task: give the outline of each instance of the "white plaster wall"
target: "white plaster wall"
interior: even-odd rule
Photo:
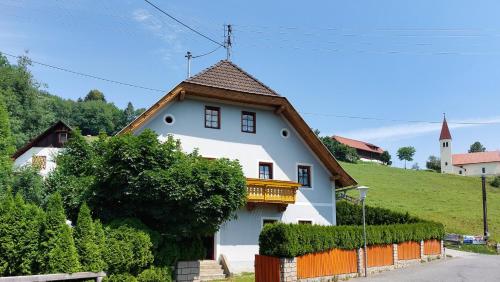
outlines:
[[[454,173],[454,168],[452,162],[452,140],[450,139],[442,139],[444,140],[440,140],[440,150],[441,168],[441,172],[444,173]],[[443,147],[443,143],[445,143],[448,142],[448,147]]]
[[[500,175],[500,162],[494,162],[490,163],[484,163],[472,164],[462,165],[461,167],[455,166],[454,171],[455,174],[459,174],[460,169],[462,171],[462,175],[471,176],[479,176],[483,174],[482,172],[482,168],[486,168],[486,172],[485,175]]]
[[[290,125],[283,117],[275,114],[273,109],[257,108],[249,106],[222,103],[223,102],[187,99],[180,102],[176,102],[163,109],[153,118],[136,131],[136,135],[148,127],[158,133],[160,139],[164,139],[170,134],[181,141],[183,149],[188,152],[198,148],[201,155],[205,157],[225,157],[231,159],[239,159],[246,177],[258,178],[258,162],[273,162],[273,179],[297,181],[297,164],[303,164],[312,165],[312,188],[299,188],[297,195],[297,202],[293,205],[289,205],[285,212],[280,212],[274,207],[267,208],[259,207],[252,211],[243,209],[238,212],[238,219],[224,224],[216,237],[219,245],[216,255],[223,253],[227,256],[233,266],[241,270],[253,270],[254,255],[258,253],[258,236],[261,229],[262,217],[274,217],[286,222],[295,222],[299,219],[304,220],[311,220],[316,224],[335,224],[335,196],[330,178],[330,174]],[[221,107],[221,129],[210,129],[204,127],[204,105]],[[249,111],[256,112],[256,134],[241,132],[241,111]],[[167,113],[173,115],[175,119],[174,125],[167,125],[164,121],[164,117]],[[284,128],[289,129],[289,138],[283,138],[280,131]]]
[[[32,147],[27,151],[16,159],[15,158],[14,165],[15,167],[19,168],[27,165],[31,165],[33,156],[46,156],[46,168],[41,170],[40,169],[40,174],[45,177],[56,167],[55,158],[62,148],[46,147]]]

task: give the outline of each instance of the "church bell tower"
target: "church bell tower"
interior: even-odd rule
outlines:
[[[447,124],[446,117],[444,117],[443,121],[439,141],[440,145],[441,173],[453,173],[452,152],[452,137]]]

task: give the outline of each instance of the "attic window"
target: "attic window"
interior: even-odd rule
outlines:
[[[60,132],[58,135],[58,140],[60,144],[63,144],[67,142],[68,140],[68,133],[66,132]]]
[[[253,112],[242,111],[241,118],[241,131],[243,132],[252,133],[256,133],[256,114]]]
[[[173,115],[169,114],[167,114],[166,116],[165,114],[164,121],[167,125],[173,125],[175,123],[175,119]]]
[[[289,133],[288,129],[284,128],[281,130],[281,135],[283,138],[287,138],[289,137]]]

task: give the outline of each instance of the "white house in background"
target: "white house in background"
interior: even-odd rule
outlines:
[[[500,174],[500,151],[492,151],[472,153],[456,154],[452,154],[452,139],[450,131],[447,124],[446,118],[444,118],[439,140],[440,142],[440,147],[441,169],[442,173],[447,173],[470,176],[489,175],[496,175]]]
[[[56,167],[55,158],[62,148],[65,142],[67,141],[72,130],[71,127],[62,121],[58,121],[45,131],[33,139],[28,143],[17,151],[12,157],[14,160],[14,166],[18,168],[29,165],[39,167],[41,176],[46,176]]]
[[[184,151],[190,152],[197,148],[202,157],[238,159],[247,178],[248,197],[246,206],[237,212],[237,219],[224,223],[210,241],[208,259],[217,259],[224,254],[236,272],[253,271],[254,265],[254,255],[258,253],[258,237],[264,224],[279,221],[288,223],[336,225],[335,188],[356,185],[356,181],[348,175],[317,137],[285,97],[281,96],[231,62],[224,60],[179,84],[172,90],[119,133],[131,132],[136,135],[148,128],[154,130],[162,141],[169,135],[180,140]]]

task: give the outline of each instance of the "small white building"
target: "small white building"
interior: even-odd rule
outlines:
[[[184,151],[189,152],[198,149],[202,156],[208,158],[226,158],[239,160],[247,180],[248,194],[247,205],[237,212],[237,218],[222,225],[220,229],[209,241],[207,259],[218,259],[221,254],[225,255],[236,272],[253,271],[255,254],[259,253],[258,240],[260,232],[264,224],[279,221],[288,223],[336,225],[335,189],[357,184],[355,180],[347,174],[285,97],[281,96],[231,62],[224,60],[179,84],[172,90],[119,133],[131,132],[136,135],[148,128],[154,130],[162,141],[169,135],[180,140]]]
[[[40,169],[40,174],[45,177],[56,167],[55,158],[67,141],[72,130],[71,127],[62,121],[58,121],[45,131],[33,139],[14,153],[12,157],[14,160],[14,167],[19,168],[25,166],[33,166]]]
[[[444,118],[439,140],[440,144],[441,172],[446,173],[471,176],[488,175],[500,175],[500,151],[493,151],[470,153],[456,154],[452,154],[452,137],[445,117]]]

